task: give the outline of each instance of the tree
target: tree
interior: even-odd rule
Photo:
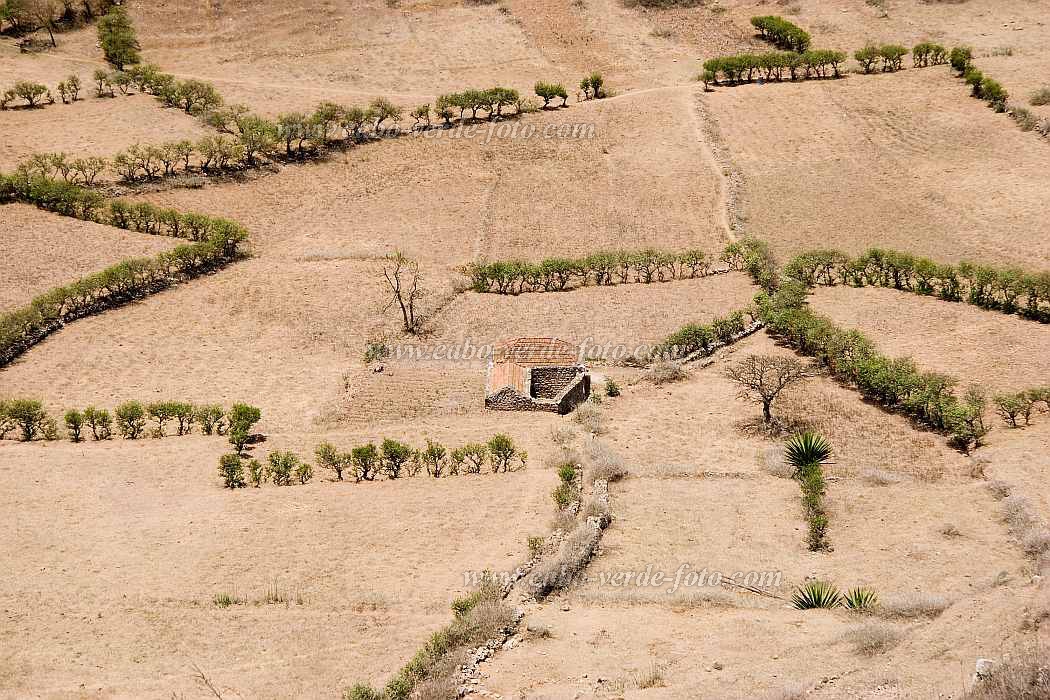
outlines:
[[[391,480],[399,477],[402,470],[412,456],[413,450],[408,445],[392,439],[384,439],[381,446],[381,461],[383,470]]]
[[[274,485],[279,486],[285,486],[290,485],[292,474],[301,472],[302,466],[302,462],[298,456],[291,452],[274,451],[268,455],[268,469],[270,477]]]
[[[30,15],[37,25],[46,29],[48,33],[52,47],[57,47],[57,45],[54,34],[57,22],[61,19],[64,13],[64,4],[58,0],[30,0],[26,5]]]
[[[726,371],[726,376],[740,385],[739,398],[761,403],[763,408],[763,417],[766,424],[772,423],[771,405],[785,388],[810,376],[811,372],[807,366],[797,359],[793,358],[762,355],[751,355],[740,363],[730,366]]]
[[[81,439],[81,433],[84,423],[84,415],[79,411],[75,409],[71,409],[65,413],[64,421],[73,442],[79,442]]]
[[[97,30],[99,41],[106,60],[122,71],[125,65],[138,63],[140,59],[139,52],[140,48],[133,25],[127,11],[123,5],[115,5],[100,19]]]
[[[423,280],[417,261],[408,258],[399,251],[384,258],[383,271],[384,278],[390,290],[391,298],[384,311],[396,303],[402,314],[404,331],[414,334],[419,331],[423,320],[417,310],[417,303],[426,295],[421,287]]]
[[[40,401],[28,399],[16,399],[8,402],[6,406],[6,415],[20,428],[22,441],[32,441],[43,429],[48,416]]]
[[[98,409],[92,406],[85,408],[83,414],[84,420],[91,429],[93,439],[97,441],[109,439],[112,433],[112,419],[108,411],[104,409]]]
[[[322,145],[326,145],[328,141],[328,137],[330,130],[338,124],[344,111],[341,106],[328,101],[325,101],[320,103],[311,116],[310,120],[314,125]]]
[[[343,480],[343,470],[349,466],[350,460],[350,455],[338,452],[332,444],[327,442],[323,442],[315,448],[315,454],[318,465],[336,473],[337,480]]]
[[[200,423],[202,433],[206,435],[210,435],[214,432],[221,435],[225,432],[225,413],[221,405],[216,404],[199,406],[195,410],[195,415],[196,421]]]
[[[256,155],[265,155],[273,149],[278,139],[278,127],[271,122],[258,116],[251,115],[242,117],[237,120],[240,142],[244,149],[244,156],[247,164],[252,166],[255,162]]]
[[[869,44],[854,53],[854,57],[861,65],[864,73],[869,73],[873,72],[875,66],[878,62],[880,58],[880,51],[878,46],[873,44]]]
[[[286,145],[286,155],[292,156],[292,143],[297,140],[301,144],[306,138],[308,133],[307,118],[302,112],[294,112],[280,115],[277,122],[277,132],[278,138]]]
[[[444,468],[447,451],[445,447],[438,443],[431,442],[428,438],[426,449],[422,451],[421,456],[422,461],[426,467],[427,473],[435,478],[441,478]]]
[[[351,462],[354,468],[356,480],[373,481],[378,472],[380,464],[380,459],[379,452],[374,444],[369,443],[362,446],[354,447],[351,452]]]
[[[232,406],[227,416],[229,440],[234,446],[240,453],[251,438],[251,429],[261,418],[261,412],[259,408],[238,402]]]
[[[235,453],[231,453],[222,455],[219,460],[218,472],[224,483],[224,487],[233,489],[238,488],[243,488],[246,486],[242,461],[240,455]]]
[[[374,131],[378,134],[382,123],[387,120],[391,120],[396,124],[400,119],[402,115],[402,108],[395,105],[387,99],[382,97],[378,97],[371,102],[368,109],[369,119],[374,122]]]
[[[500,433],[493,436],[486,445],[487,453],[489,454],[493,473],[506,472],[509,470],[509,465],[517,454],[517,449],[512,439],[505,434]]]
[[[429,104],[423,104],[413,109],[410,115],[414,120],[413,129],[417,128],[423,131],[431,126],[430,118],[431,110]]]
[[[11,88],[4,93],[2,100],[0,100],[0,105],[4,106],[13,99],[19,98],[25,100],[29,108],[36,107],[43,97],[48,94],[48,88],[43,84],[26,81],[19,81]]]
[[[534,89],[535,94],[543,100],[543,107],[547,108],[551,100],[557,97],[561,97],[563,101],[562,106],[565,106],[567,99],[567,92],[562,84],[554,83],[549,83],[541,81],[535,84]]]
[[[118,406],[115,410],[118,428],[122,436],[126,439],[138,439],[142,434],[146,425],[146,409],[139,401],[129,401]]]

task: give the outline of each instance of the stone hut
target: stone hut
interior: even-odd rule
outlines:
[[[554,338],[519,338],[496,345],[489,363],[485,404],[487,408],[498,410],[531,410],[548,411],[563,414],[570,412],[576,405],[588,398],[590,390],[590,376],[585,365],[581,363],[579,349],[573,344]]]

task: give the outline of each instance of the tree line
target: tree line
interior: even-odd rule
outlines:
[[[751,24],[756,28],[761,36],[780,48],[797,53],[804,53],[809,49],[811,42],[811,36],[805,30],[780,16],[753,16],[750,20]]]
[[[132,400],[121,403],[112,411],[94,406],[66,411],[63,417],[65,434],[73,443],[86,440],[103,441],[111,439],[115,433],[128,441],[150,436],[158,439],[170,435],[168,426],[172,426],[178,436],[191,434],[195,425],[199,425],[202,435],[228,435],[232,444],[242,446],[249,438],[250,430],[261,417],[260,409],[244,404],[234,404],[228,411],[218,404],[197,405],[183,401],[158,401],[146,403]],[[45,410],[41,401],[35,399],[19,398],[10,400],[0,400],[0,440],[16,429],[22,441],[31,441],[35,439],[55,440],[61,437],[58,422]],[[148,430],[151,420],[153,424],[152,430]]]
[[[0,315],[0,367],[6,364],[67,322],[125,304],[226,265],[243,256],[242,246],[247,239],[247,231],[230,220],[116,201],[107,202],[97,193],[67,182],[17,175],[0,177],[0,203],[23,202],[63,215],[150,233],[164,233],[193,241],[151,257],[127,259],[66,285],[54,288],[32,300],[28,305]]]
[[[908,415],[915,420],[947,434],[953,444],[966,451],[981,444],[989,429],[985,420],[989,400],[980,386],[972,385],[959,392],[957,380],[943,373],[921,371],[910,358],[891,358],[879,353],[870,339],[859,331],[840,329],[829,318],[813,313],[805,303],[806,287],[799,281],[786,281],[773,294],[762,293],[756,299],[760,315],[771,335],[803,354],[814,358],[837,379],[854,387],[865,397],[889,409]]]
[[[888,249],[872,248],[854,259],[838,250],[814,250],[799,254],[785,266],[784,273],[808,286],[846,284],[859,287],[867,285],[886,287],[956,302],[962,301],[983,308],[1020,316],[1045,323],[1050,322],[1050,271],[1027,271],[1018,267],[1000,268],[967,261],[955,265],[938,263],[927,258]]]
[[[342,481],[346,477],[358,482],[375,480],[380,477],[391,479],[417,476],[423,473],[435,479],[466,474],[480,474],[487,470],[494,474],[525,469],[528,458],[527,452],[518,448],[511,437],[497,433],[485,443],[475,442],[450,449],[438,442],[427,440],[425,447],[415,448],[396,439],[386,438],[378,446],[371,441],[344,452],[329,442],[320,443],[314,453],[317,466],[332,473],[337,481]],[[287,486],[294,482],[305,483],[313,477],[313,466],[294,453],[278,451],[270,454],[265,467],[255,459],[245,461],[239,448],[235,453],[222,456],[219,461],[219,474],[226,488],[259,487],[267,479],[277,486]]]
[[[458,270],[469,279],[472,290],[484,293],[517,294],[529,292],[566,290],[589,285],[606,286],[635,282],[648,283],[679,279],[703,277],[711,274],[712,263],[702,250],[696,249],[674,252],[648,248],[635,251],[602,251],[580,258],[553,257],[536,262],[517,260],[467,263]]]
[[[749,325],[755,322],[758,313],[753,307],[746,310],[736,310],[724,316],[717,317],[709,324],[689,323],[670,335],[653,350],[650,359],[659,358],[673,360],[685,358],[695,354],[708,355],[718,348],[730,344],[746,331]]]

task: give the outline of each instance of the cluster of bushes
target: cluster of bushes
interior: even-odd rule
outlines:
[[[489,119],[503,116],[503,109],[514,105],[519,113],[528,110],[528,102],[515,89],[497,86],[486,89],[469,89],[459,92],[440,95],[435,102],[435,114],[443,119],[448,126],[458,111],[458,119],[464,120],[466,111],[471,111],[471,120],[476,120],[479,111],[486,112]]]
[[[561,98],[562,102],[561,106],[567,106],[568,93],[562,84],[539,81],[535,84],[534,89],[535,94],[543,100],[543,107],[547,108],[551,100],[557,98]]]
[[[1050,322],[1050,271],[1031,272],[1018,268],[997,268],[965,261],[955,265],[937,263],[926,258],[892,250],[872,248],[854,259],[836,250],[818,250],[805,252],[795,257],[785,268],[785,274],[809,286],[842,284],[883,286],[924,295],[931,295],[947,301],[965,301],[985,309],[996,310],[1044,322]]]
[[[571,461],[565,461],[557,467],[559,483],[552,493],[552,497],[558,510],[564,510],[574,503],[581,500],[580,475],[576,465]]]
[[[825,581],[813,579],[805,582],[793,592],[791,601],[793,607],[800,610],[813,609],[831,609],[843,607],[856,612],[870,612],[875,609],[878,604],[878,596],[873,589],[865,587],[857,587],[842,593],[835,585]]]
[[[0,98],[0,110],[6,110],[12,102],[19,99],[23,100],[29,108],[37,107],[46,101],[52,105],[55,101],[52,94],[45,84],[28,81],[19,81],[12,87],[4,91]]]
[[[864,73],[872,73],[879,66],[883,72],[895,72],[903,69],[903,59],[909,52],[906,47],[894,44],[885,44],[879,45],[869,44],[854,53],[854,58],[859,62]]]
[[[317,467],[331,471],[341,482],[347,475],[356,482],[373,481],[382,475],[390,479],[417,476],[424,472],[435,479],[463,474],[481,474],[487,468],[490,473],[505,473],[526,468],[528,453],[518,448],[511,437],[497,433],[486,443],[470,443],[450,450],[439,443],[428,440],[425,447],[417,449],[397,440],[385,438],[378,447],[373,443],[356,446],[348,452],[340,452],[332,443],[322,443],[314,450]],[[239,488],[250,484],[257,487],[267,480],[278,486],[289,485],[294,482],[305,483],[313,477],[313,467],[294,453],[277,451],[270,454],[265,467],[256,460],[243,461],[240,454],[243,444],[234,443],[238,452],[220,458],[219,472],[227,488]],[[228,425],[236,426],[241,424],[231,418]],[[236,428],[230,428],[232,436]]]
[[[536,263],[518,260],[468,263],[459,270],[468,278],[473,291],[506,294],[518,294],[528,292],[565,290],[590,284],[605,286],[635,282],[648,283],[678,279],[703,277],[711,273],[711,263],[702,250],[692,249],[676,253],[649,248],[637,251],[603,251],[581,258],[549,258]]]
[[[971,88],[971,95],[976,98],[985,100],[992,109],[997,112],[1005,112],[1009,93],[998,81],[986,76],[973,65],[968,65],[964,71],[962,76],[964,80]]]
[[[57,287],[35,298],[26,306],[0,315],[0,366],[4,365],[66,322],[123,304],[228,264],[242,255],[241,247],[248,233],[239,225],[227,220],[116,201],[106,202],[99,194],[73,184],[41,177],[17,174],[10,177],[0,176],[0,202],[22,201],[64,215],[126,228],[156,233],[162,225],[168,233],[195,241],[160,253],[156,257],[127,259],[62,287]]]
[[[165,437],[167,426],[173,425],[178,436],[191,434],[194,425],[199,425],[203,434],[229,435],[231,442],[243,446],[252,427],[260,418],[259,409],[242,404],[236,404],[227,412],[219,404],[199,405],[178,401],[143,402],[129,401],[118,405],[111,413],[108,409],[91,406],[84,409],[69,409],[63,417],[66,434],[72,442],[81,442],[89,437],[96,441],[109,440],[114,434],[114,428],[121,437],[131,440],[138,439],[148,434],[155,438]],[[8,433],[17,428],[23,441],[29,441],[39,437],[50,440],[60,438],[57,422],[44,409],[41,401],[30,399],[16,399],[9,401],[0,401],[0,439],[4,439]],[[152,420],[152,431],[146,431]]]
[[[820,551],[827,548],[826,535],[828,520],[824,502],[826,483],[823,472],[823,466],[831,456],[832,450],[827,440],[821,436],[810,432],[804,432],[789,439],[785,447],[785,461],[793,470],[792,478],[796,479],[800,485],[805,516],[808,524],[808,546],[811,551]]]
[[[755,284],[768,292],[776,290],[779,285],[780,277],[777,262],[768,245],[763,241],[748,236],[740,240],[732,242],[724,249],[720,259],[732,270],[744,271],[749,275]]]
[[[1050,137],[1050,118],[1040,118],[1035,114],[1026,108],[1015,104],[1008,106],[1007,111],[1009,115],[1018,125],[1022,131],[1033,131],[1044,137]]]
[[[798,53],[806,52],[811,44],[811,37],[806,31],[780,16],[754,16],[749,20],[762,37],[768,40],[780,48]]]
[[[604,80],[601,74],[597,72],[593,72],[581,79],[579,85],[579,89],[583,92],[585,100],[594,99],[599,99],[607,97]]]
[[[943,46],[939,44],[927,42],[921,42],[913,47],[911,52],[914,67],[926,67],[936,65],[943,65],[949,62],[949,51]]]
[[[1031,416],[1040,402],[1044,404],[1044,410],[1050,410],[1050,387],[1041,387],[1019,392],[1000,394],[993,397],[996,413],[1010,426],[1015,428],[1020,426],[1019,421],[1023,418],[1025,426],[1029,424]]]
[[[785,282],[777,292],[756,297],[762,319],[769,333],[803,354],[813,357],[836,378],[857,388],[866,398],[948,434],[955,445],[967,451],[973,446],[979,446],[988,431],[985,421],[987,398],[978,386],[970,386],[959,396],[956,392],[956,380],[941,373],[920,371],[911,359],[886,357],[878,352],[871,340],[857,330],[841,330],[828,318],[814,314],[804,303],[806,291],[801,283]]]
[[[756,311],[750,309],[746,311],[735,311],[725,316],[716,318],[709,324],[687,324],[669,336],[652,351],[651,357],[671,360],[680,359],[695,354],[708,355],[717,348],[728,344],[747,329],[748,322],[754,322]],[[750,319],[745,319],[745,315],[750,315]]]
[[[732,84],[748,83],[757,78],[780,81],[786,77],[792,80],[817,78],[840,77],[843,65],[847,58],[844,52],[832,50],[810,50],[800,53],[785,51],[735,55],[712,58],[704,62],[700,78],[706,86],[713,84],[719,85],[723,81]]]

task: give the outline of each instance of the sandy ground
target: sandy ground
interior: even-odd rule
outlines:
[[[1050,327],[1014,316],[980,309],[972,305],[951,303],[894,290],[870,287],[858,288],[840,286],[831,288],[818,288],[810,298],[815,310],[830,317],[840,325],[859,329],[870,337],[884,353],[893,356],[910,356],[922,368],[945,373],[955,377],[962,383],[975,382],[994,392],[1019,391],[1046,384],[1050,369],[1050,358],[1045,350],[1050,347]]]
[[[34,296],[129,257],[152,256],[175,245],[171,238],[135,233],[55,215],[27,205],[11,204],[0,207],[2,235],[0,241],[0,310],[8,310],[28,303]]]
[[[747,25],[751,14],[780,12],[810,29],[816,46],[853,50],[868,40],[971,42],[979,65],[1021,99],[1046,75],[1044,7],[1021,0],[933,3],[800,0],[783,6],[739,0],[663,12],[624,7],[618,0],[512,0],[481,7],[455,1],[265,4],[233,2],[130,4],[146,58],[181,77],[212,79],[227,98],[269,115],[330,100],[359,105],[381,93],[410,108],[446,91],[500,83],[527,92],[535,80],[561,80],[572,89],[591,70],[601,70],[614,97],[528,117],[467,139],[405,137],[334,153],[325,162],[285,166],[251,181],[144,195],[151,202],[233,218],[251,229],[253,258],[133,305],[70,324],[0,372],[0,396],[39,396],[53,414],[73,406],[166,398],[260,405],[266,441],[252,450],[291,449],[308,456],[322,439],[347,448],[384,437],[460,444],[504,431],[530,452],[530,470],[508,476],[352,485],[317,480],[306,486],[223,492],[214,473],[222,438],[193,437],[98,444],[0,442],[0,522],[12,534],[0,547],[3,630],[0,696],[205,697],[194,664],[228,697],[332,697],[359,678],[382,683],[449,617],[447,603],[463,590],[462,570],[513,565],[552,516],[551,430],[572,418],[483,411],[484,362],[389,362],[376,374],[362,361],[365,341],[381,336],[402,343],[380,283],[378,259],[398,248],[420,260],[434,317],[428,344],[546,334],[630,343],[655,341],[676,327],[745,305],[755,291],[741,276],[514,297],[450,293],[469,260],[584,254],[607,247],[723,248],[728,211],[785,257],[801,247],[895,247],[935,257],[1046,267],[1046,145],[979,103],[943,67],[822,83],[742,87],[703,94],[693,79],[703,57],[763,46]],[[526,614],[551,628],[552,638],[523,640],[484,667],[484,686],[507,697],[764,697],[797,682],[821,699],[959,696],[978,657],[996,658],[1046,638],[1050,595],[999,519],[998,505],[972,469],[1015,483],[1046,519],[1047,416],[1017,431],[998,426],[973,459],[824,378],[785,393],[776,411],[789,425],[820,430],[837,449],[829,471],[830,553],[807,552],[797,484],[777,476],[777,444],[754,430],[759,408],[740,401],[721,369],[749,353],[787,353],[760,334],[727,351],[683,383],[655,388],[626,367],[596,367],[595,381],[616,377],[625,395],[603,401],[611,443],[627,457],[632,476],[612,489],[615,520],[585,582]],[[866,329],[885,351],[998,388],[1028,386],[1046,374],[1044,326],[883,290],[818,289],[813,304],[840,322]],[[858,657],[842,636],[858,622],[846,613],[801,613],[756,595],[608,590],[599,573],[683,565],[782,572],[781,596],[808,575],[873,586],[887,598],[911,591],[945,596],[950,605],[938,619],[896,623],[902,642],[883,656]],[[144,96],[95,99],[4,113],[0,169],[38,149],[106,156],[132,143],[202,136],[199,123]],[[1,306],[167,240],[132,236],[5,206]],[[0,86],[25,77],[53,85],[73,71],[85,78],[102,65],[92,27],[60,35],[56,52],[23,56],[9,38],[0,39]],[[514,126],[594,125],[589,138],[523,138]],[[289,601],[277,606],[256,603],[275,579]],[[225,591],[249,603],[218,610],[211,599]],[[873,486],[872,469],[894,483]]]

